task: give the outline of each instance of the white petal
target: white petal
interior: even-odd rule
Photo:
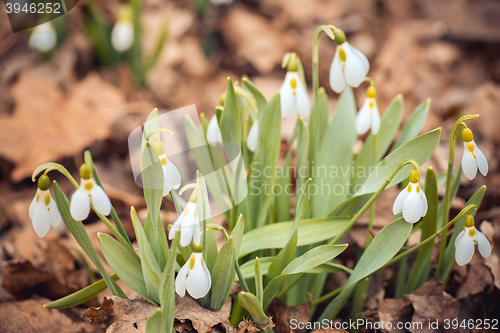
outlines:
[[[51,23],[48,22],[35,27],[29,39],[28,44],[30,47],[35,49],[43,53],[50,51],[56,44],[57,40],[57,36],[55,31]]]
[[[193,298],[198,299],[203,297],[207,294],[210,289],[211,285],[211,278],[209,273],[207,276],[207,270],[204,269],[204,262],[202,265],[202,257],[201,253],[195,253],[196,257],[195,264],[193,268],[189,273],[186,280],[186,288],[188,292]]]
[[[477,166],[479,170],[483,176],[486,176],[488,171],[488,164],[486,159],[484,155],[479,149],[475,143],[474,142]]]
[[[257,146],[258,140],[258,123],[259,122],[255,121],[252,126],[248,134],[247,139],[247,146],[250,151],[255,152]]]
[[[111,35],[111,41],[114,48],[119,52],[123,52],[127,50],[132,46],[134,39],[134,31],[133,26],[131,21],[125,20],[120,20],[114,25]]]
[[[337,47],[336,53],[331,65],[330,70],[330,78],[329,76],[330,84],[331,88],[337,93],[339,93],[343,91],[345,87],[346,82],[345,81],[344,73],[340,59],[339,54],[339,48]]]
[[[48,209],[49,207],[50,219],[50,223],[52,227],[57,227],[59,226],[61,221],[61,217],[56,204],[52,197],[51,196],[51,200]]]
[[[94,179],[91,179],[93,185],[94,185],[90,192],[92,203],[96,211],[101,214],[105,215],[109,215],[111,211],[111,203],[109,198],[101,186],[97,185],[97,184]]]
[[[210,121],[207,128],[207,140],[209,144],[213,146],[217,146],[217,143],[222,143],[222,137],[220,129],[218,124],[216,115],[214,115]]]
[[[381,122],[380,115],[376,102],[372,110],[371,127],[372,132],[375,136],[379,131]]]
[[[85,190],[81,187],[75,191],[71,198],[70,209],[71,216],[77,221],[81,221],[88,217],[90,210],[90,198]]]
[[[201,229],[199,219],[196,215],[195,220],[194,226],[193,229],[193,238],[192,240],[194,245],[199,246],[201,238]]]
[[[306,118],[309,116],[310,110],[310,104],[309,97],[306,90],[303,85],[297,72],[295,72],[296,76],[297,84],[297,88],[295,89],[296,99],[296,106],[297,110],[301,117]]]
[[[196,227],[192,224],[188,224],[190,225],[182,225],[180,230],[181,234],[180,241],[180,246],[185,247],[189,245],[192,241],[194,229]]]
[[[184,216],[182,213],[174,223],[171,228],[169,232],[169,240],[172,240],[175,236],[176,232],[179,231],[180,233],[180,227],[181,227]]]
[[[188,260],[181,268],[179,271],[177,276],[175,280],[175,290],[178,295],[182,297],[185,295],[186,287],[186,280],[189,269],[189,264],[190,260]]]
[[[465,230],[462,230],[458,235],[455,241],[455,249],[457,246],[457,244],[462,237],[464,236],[465,232]]]
[[[402,212],[403,204],[405,199],[408,194],[407,188],[409,187],[407,186],[399,193],[393,205],[393,213],[394,215],[398,214]]]
[[[476,229],[477,244],[480,253],[484,258],[488,258],[490,256],[491,252],[491,246],[488,240],[484,235],[484,234],[479,231]]]
[[[295,103],[295,98],[292,87],[290,82],[292,77],[291,72],[288,72],[285,77],[285,79],[280,89],[280,96],[281,110],[282,118],[290,117],[294,115],[296,106]]]
[[[365,71],[365,77],[368,72],[370,67],[369,62],[367,58],[362,52],[355,48],[350,45],[352,52],[362,61]]]
[[[465,265],[471,260],[474,253],[474,243],[472,238],[467,235],[463,235],[457,243],[456,241],[455,258],[455,259],[458,265],[461,266]]]
[[[164,183],[163,186],[163,196],[167,196],[170,192],[172,188],[170,181],[170,176],[167,170],[166,166],[163,166],[162,164],[163,172]]]
[[[357,113],[355,121],[355,128],[358,135],[361,135],[367,132],[370,127],[371,123],[370,108],[370,99],[367,98],[364,104],[361,108],[359,112]]]
[[[44,205],[37,205],[34,211],[33,215],[33,219],[32,221],[33,227],[37,235],[41,238],[45,237],[50,228],[50,214],[46,207],[44,203],[42,204]],[[42,202],[41,199],[40,202]]]
[[[365,56],[360,52],[354,48],[350,46],[346,41],[343,45],[346,56],[346,59],[344,69],[345,79],[347,84],[352,87],[358,87],[362,83],[368,72],[369,67],[365,66],[368,62]]]
[[[176,166],[167,158],[166,170],[170,178],[170,185],[176,190],[180,187],[181,181],[181,176]]]
[[[470,180],[474,179],[477,173],[477,165],[476,160],[471,153],[468,148],[467,143],[464,143],[464,150],[462,160],[462,169],[465,176]]]
[[[412,190],[406,197],[403,203],[403,208],[402,210],[404,219],[410,223],[415,223],[419,221],[422,216],[423,209],[423,205],[422,200],[420,194],[416,193],[416,192],[412,187]]]
[[[35,196],[32,201],[29,208],[29,215],[30,219],[33,219],[33,215],[37,202],[37,196],[39,196],[39,189],[37,189]]]
[[[423,206],[422,217],[426,215],[427,214],[428,206],[427,199],[425,194],[424,192],[420,187],[420,195],[422,200]]]

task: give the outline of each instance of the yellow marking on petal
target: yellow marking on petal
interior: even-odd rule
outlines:
[[[369,105],[371,109],[372,108],[374,107],[374,103],[372,100]]]
[[[188,216],[189,208],[187,205],[186,208],[184,212],[184,215],[187,217]]]
[[[92,190],[93,186],[93,184],[91,182],[87,182],[85,185],[85,190],[89,191]]]
[[[420,191],[420,188],[418,184],[416,188],[417,193],[421,192]]]
[[[339,47],[339,57],[342,62],[345,63],[346,59],[346,56],[345,52],[342,47]]]
[[[191,271],[194,267],[195,263],[195,256],[191,256],[190,261],[189,267]]]
[[[295,77],[292,77],[290,81],[290,85],[293,90],[295,90],[297,87],[297,81]]]
[[[475,228],[470,228],[469,231],[469,235],[470,237],[474,237],[475,235]]]
[[[475,159],[476,157],[474,153],[475,149],[474,144],[470,143],[468,144],[468,148],[470,152],[473,156]]]
[[[39,200],[39,194],[37,191],[36,196],[36,202],[40,201]]]
[[[162,157],[161,159],[161,163],[164,167],[165,165],[166,167],[167,161],[166,157]]]
[[[411,185],[408,185],[408,192],[411,192],[411,187],[412,189]]]
[[[45,204],[48,206],[50,203],[50,198],[51,200],[50,195],[48,192],[45,197]]]

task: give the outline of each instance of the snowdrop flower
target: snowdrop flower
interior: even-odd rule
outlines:
[[[180,270],[175,280],[175,291],[179,296],[184,297],[186,290],[195,299],[199,299],[205,296],[211,288],[211,275],[205,263],[202,253],[194,251],[191,255],[189,259]]]
[[[222,137],[216,114],[211,119],[208,125],[207,130],[207,140],[210,145],[215,147],[218,143],[222,144]]]
[[[367,89],[367,97],[363,105],[358,113],[356,117],[355,124],[355,128],[358,135],[361,135],[365,133],[371,128],[372,133],[375,135],[378,133],[380,126],[380,116],[377,105],[376,98],[376,90],[373,84]]]
[[[44,174],[39,179],[37,192],[29,208],[29,215],[32,221],[33,227],[37,235],[41,238],[45,237],[51,226],[55,227],[59,226],[61,219],[60,213],[58,211],[56,204],[49,191],[50,181],[49,177]]]
[[[395,200],[393,207],[393,214],[395,215],[402,212],[404,220],[410,223],[415,223],[419,221],[421,217],[425,216],[428,208],[425,193],[420,189],[419,180],[419,173],[415,170],[411,170],[409,178],[410,181],[406,188],[402,190]]]
[[[28,44],[31,48],[35,49],[41,53],[46,53],[52,50],[55,46],[57,41],[57,37],[56,32],[51,22],[49,21],[35,27],[33,31],[28,40]]]
[[[111,41],[113,46],[116,51],[120,52],[124,52],[128,50],[132,45],[134,41],[134,31],[132,14],[131,9],[127,6],[123,6],[120,11],[117,22],[114,26],[111,33]]]
[[[352,87],[358,87],[363,81],[369,70],[369,62],[365,55],[350,45],[346,40],[344,32],[339,29],[335,29],[334,32],[335,37],[334,41],[338,46],[332,63],[330,69],[330,85],[333,90],[338,93],[342,92],[347,84]]]
[[[166,157],[163,143],[161,141],[157,141],[154,143],[154,147],[159,157],[162,166],[164,178],[163,195],[164,196],[168,195],[172,188],[176,190],[178,189],[181,183],[181,177],[179,172],[175,165]]]
[[[474,219],[472,215],[468,214],[465,221],[465,228],[457,237],[455,241],[455,259],[458,265],[461,266],[465,265],[471,260],[473,255],[475,251],[475,246],[477,243],[480,254],[485,258],[488,258],[491,253],[491,247],[489,242],[487,238],[479,231],[474,227]]]
[[[464,148],[462,160],[462,167],[464,175],[470,180],[474,179],[477,173],[477,170],[479,170],[483,176],[486,176],[488,169],[488,164],[486,159],[483,153],[479,149],[474,141],[472,132],[469,128],[465,128],[462,132],[462,135]]]
[[[179,231],[180,233],[180,245],[184,247],[188,246],[192,241],[195,246],[199,246],[201,238],[201,230],[199,218],[197,214],[196,199],[196,195],[194,191],[183,212],[179,216],[173,225],[169,232],[169,239],[172,240],[175,236],[176,232]]]
[[[304,118],[309,117],[310,107],[310,103],[309,98],[298,73],[296,64],[290,62],[288,66],[288,70],[283,83],[280,89],[280,97],[282,117],[287,118],[292,116],[297,112]]]
[[[81,177],[81,181],[80,186],[72,196],[71,198],[70,211],[72,217],[78,221],[82,221],[88,217],[92,204],[96,212],[105,215],[109,215],[111,211],[111,204],[109,199],[102,187],[97,184],[92,175],[92,171],[84,163],[80,169]]]
[[[258,136],[258,124],[257,120],[255,120],[248,134],[247,139],[247,146],[250,151],[255,152],[257,146]]]

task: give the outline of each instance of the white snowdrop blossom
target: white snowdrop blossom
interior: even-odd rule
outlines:
[[[88,217],[92,204],[96,212],[105,215],[109,215],[111,211],[111,203],[107,195],[101,186],[98,185],[92,175],[84,163],[81,168],[81,181],[80,186],[71,197],[70,212],[72,217],[77,221],[82,221]]]
[[[421,189],[419,183],[419,176],[417,170],[412,170],[409,177],[410,181],[408,185],[400,192],[395,201],[393,207],[393,214],[395,215],[402,212],[404,220],[410,223],[417,223],[422,217],[426,215],[428,207],[425,193]]]
[[[50,21],[37,26],[33,30],[32,34],[30,36],[28,41],[28,45],[32,48],[42,53],[46,53],[52,50],[56,45],[57,41],[57,37],[56,32],[51,22]]]
[[[376,91],[374,86],[370,86],[367,92],[367,97],[363,105],[360,110],[356,116],[355,124],[355,128],[358,135],[361,135],[365,133],[371,128],[372,133],[375,135],[377,134],[380,128],[380,116],[376,100]]]
[[[162,166],[164,179],[163,192],[163,197],[169,194],[172,188],[176,190],[180,187],[181,181],[181,177],[179,172],[176,166],[166,157],[163,143],[161,141],[157,141],[154,143],[154,147],[159,157]]]
[[[472,215],[468,214],[466,218],[464,230],[458,235],[455,241],[455,260],[459,266],[463,266],[470,262],[475,251],[475,246],[477,243],[480,254],[485,258],[488,258],[491,253],[491,246],[487,238],[479,231],[474,227],[474,220]]]
[[[297,71],[288,71],[286,75],[283,83],[280,89],[280,98],[282,117],[287,118],[293,116],[297,111],[301,117],[306,118],[309,116],[310,108],[310,102],[305,88]]]
[[[215,147],[218,143],[222,144],[222,136],[221,132],[216,115],[214,115],[211,119],[208,125],[207,130],[207,140],[210,145]]]
[[[255,152],[257,146],[258,138],[258,124],[257,120],[255,120],[248,134],[247,139],[247,146],[250,151]]]
[[[477,173],[477,170],[479,170],[483,176],[486,176],[488,169],[488,164],[486,159],[483,153],[479,149],[474,141],[472,132],[469,128],[465,128],[462,133],[464,150],[463,148],[462,169],[465,176],[470,180],[474,179]]]
[[[134,40],[134,31],[132,13],[128,6],[123,6],[119,12],[118,19],[113,28],[111,34],[111,41],[113,46],[116,51],[120,52],[124,52],[128,50],[133,44]]]
[[[185,207],[184,211],[180,214],[178,218],[174,223],[172,227],[169,232],[169,239],[172,240],[175,236],[176,232],[179,231],[180,233],[180,245],[184,247],[188,246],[192,241],[197,247],[200,243],[201,239],[201,230],[199,218],[197,212],[196,199],[192,197]]]
[[[346,85],[346,84],[352,87],[357,87],[362,83],[368,72],[369,68],[369,62],[365,55],[345,41],[345,34],[339,29],[334,29],[335,43],[338,44],[335,55],[330,68],[330,83],[331,87],[335,92],[339,93],[343,91]]]
[[[32,221],[33,227],[37,235],[42,239],[47,234],[51,226],[58,227],[61,221],[61,217],[56,204],[49,191],[50,180],[46,175],[42,175],[40,179],[36,194],[29,207],[29,216]]]
[[[211,276],[203,258],[202,253],[193,252],[188,260],[179,271],[175,281],[175,291],[179,296],[184,297],[186,291],[195,299],[199,299],[205,296],[211,288]]]

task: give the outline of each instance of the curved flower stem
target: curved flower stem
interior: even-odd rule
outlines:
[[[317,100],[319,85],[318,65],[319,61],[319,38],[323,32],[327,34],[333,41],[335,37],[333,33],[333,26],[321,25],[315,28],[313,37],[312,60],[312,68],[313,94],[313,98],[315,102]]]
[[[234,86],[235,92],[236,94],[242,97],[248,102],[250,106],[253,111],[253,113],[251,113],[252,119],[255,121],[257,119],[258,111],[257,106],[255,101],[246,90],[241,87],[237,85]]]
[[[452,129],[450,134],[449,147],[449,156],[447,173],[445,194],[444,201],[444,210],[443,219],[439,225],[443,225],[448,220],[449,216],[451,191],[451,187],[455,154],[456,138],[459,129],[461,125],[466,126],[464,122],[478,117],[480,115],[476,114],[462,117],[458,119]],[[443,264],[444,257],[444,253],[446,249],[447,242],[447,238],[443,237],[441,240],[439,257],[437,270],[439,270]]]
[[[174,134],[170,130],[162,128],[159,128],[154,130],[149,133],[146,139],[146,141],[149,141],[152,136],[156,134],[161,133]]]
[[[34,182],[36,178],[36,175],[42,171],[44,171],[45,176],[50,171],[56,170],[68,178],[75,187],[77,190],[79,187],[79,185],[65,167],[60,164],[56,163],[44,163],[36,168],[33,172],[32,175],[32,181]]]
[[[342,286],[319,298],[313,301],[312,301],[311,305],[314,306],[319,304],[326,300],[327,300],[334,297],[340,293],[343,289],[343,286]]]

